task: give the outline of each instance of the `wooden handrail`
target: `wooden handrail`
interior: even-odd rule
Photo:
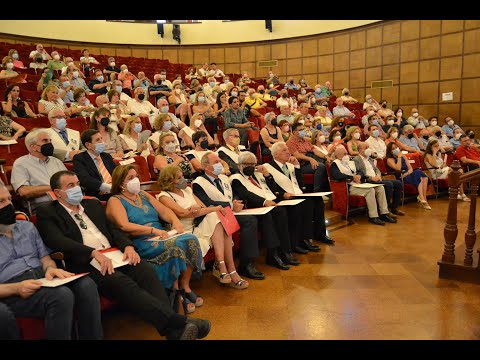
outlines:
[[[463,183],[470,182],[471,192],[471,198],[468,225],[465,235],[465,242],[466,246],[464,262],[464,266],[472,267],[473,263],[473,259],[472,255],[474,246],[476,241],[475,223],[476,211],[476,203],[480,180],[480,168],[463,174],[460,172],[461,166],[459,160],[454,160],[451,166],[452,170],[448,176],[449,190],[449,203],[447,219],[444,229],[444,240],[445,238],[444,251],[442,257],[442,262],[453,264],[455,263],[455,242],[458,234],[457,219],[457,198],[459,186]]]

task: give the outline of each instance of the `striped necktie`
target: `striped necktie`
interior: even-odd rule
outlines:
[[[100,156],[98,156],[94,159],[96,159],[98,164],[98,169],[103,179],[104,183],[109,184],[113,183],[112,182],[112,179],[110,174],[104,165],[104,164]]]

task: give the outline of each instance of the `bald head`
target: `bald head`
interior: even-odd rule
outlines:
[[[347,151],[343,145],[338,145],[340,146],[337,146],[334,152],[336,160],[337,159],[342,159],[346,154],[347,156]]]

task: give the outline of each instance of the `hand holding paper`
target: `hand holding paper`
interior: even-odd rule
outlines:
[[[55,278],[56,277],[60,279],[64,279],[72,276],[76,274],[72,273],[66,271],[62,269],[55,268],[49,267],[45,273],[45,277],[47,280],[51,280]]]
[[[136,251],[134,250],[133,246],[126,246],[124,250],[124,254],[123,259],[124,261],[128,260],[128,263],[133,266],[137,265],[140,261],[140,257]]]

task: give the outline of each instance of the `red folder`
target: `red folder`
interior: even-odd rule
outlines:
[[[233,213],[230,207],[225,207],[224,209],[226,213],[225,217],[218,209],[217,213],[225,230],[228,235],[232,235],[232,234],[240,229],[240,226]]]

